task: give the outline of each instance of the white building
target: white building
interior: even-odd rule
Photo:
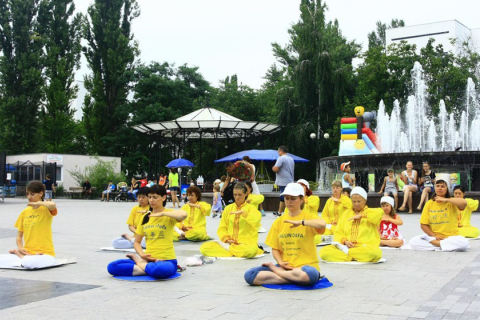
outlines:
[[[58,185],[63,185],[66,191],[71,187],[79,187],[78,183],[74,180],[69,171],[80,171],[83,173],[86,167],[95,165],[98,161],[95,157],[84,155],[56,154],[39,153],[35,154],[7,155],[6,159],[6,163],[12,166],[12,178],[19,179],[16,176],[20,174],[19,167],[26,163],[30,165],[24,166],[21,170],[24,180],[43,180],[46,172],[42,172],[43,164],[47,164],[56,163],[56,180]],[[108,162],[114,161],[115,173],[121,173],[121,157],[113,157],[99,156],[98,159]]]
[[[389,29],[386,30],[386,43],[387,47],[393,43],[398,43],[402,40],[417,46],[417,52],[419,53],[421,48],[425,47],[429,39],[434,37],[435,41],[434,46],[442,44],[446,52],[450,52],[457,53],[458,49],[451,45],[451,39],[457,39],[460,44],[464,41],[470,38],[478,53],[480,50],[480,28],[475,29],[471,29],[456,20],[450,20],[448,21],[437,22]]]

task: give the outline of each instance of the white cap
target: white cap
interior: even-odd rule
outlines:
[[[305,194],[303,186],[297,183],[289,183],[286,187],[284,191],[281,195],[282,196],[286,195],[295,196],[305,196]]]
[[[388,196],[383,196],[380,201],[380,204],[385,203],[387,203],[391,205],[393,209],[394,205],[394,199],[392,197]]]
[[[306,186],[308,190],[309,189],[310,189],[308,181],[307,181],[304,179],[300,179],[296,182],[299,183],[300,183]]]
[[[350,197],[351,197],[355,194],[359,195],[366,200],[367,200],[367,193],[363,188],[359,187],[354,187],[351,192]]]
[[[216,179],[214,182],[214,184],[220,184],[221,182],[221,180],[220,179]]]

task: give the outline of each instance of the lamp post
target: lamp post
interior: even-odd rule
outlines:
[[[316,149],[315,150],[315,156],[316,174],[316,181],[319,182],[320,178],[320,170],[321,150],[321,144],[323,140],[319,139],[315,133],[311,133],[310,136],[311,139],[315,141],[316,139],[318,145]],[[325,133],[320,130],[320,133],[323,133],[323,136],[324,140],[328,140],[330,136],[329,135],[328,133]]]

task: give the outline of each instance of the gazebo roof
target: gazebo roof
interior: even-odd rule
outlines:
[[[203,108],[171,121],[166,121],[150,123],[145,123],[138,125],[132,126],[132,129],[136,130],[142,133],[149,134],[158,133],[165,137],[174,137],[178,135],[187,138],[229,138],[255,136],[259,136],[265,134],[270,134],[280,130],[280,125],[266,123],[255,121],[244,121],[212,108]]]

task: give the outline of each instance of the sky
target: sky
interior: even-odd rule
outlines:
[[[271,43],[287,44],[289,40],[288,28],[299,19],[299,0],[244,0],[240,1],[226,0],[137,0],[140,6],[141,15],[133,21],[133,32],[141,51],[140,61],[147,63],[153,61],[174,63],[178,65],[186,64],[200,67],[199,72],[214,86],[230,75],[237,74],[240,82],[258,90],[264,81],[263,77],[268,69],[275,61],[271,48]],[[327,20],[337,19],[344,36],[349,40],[354,40],[366,47],[368,43],[367,34],[374,30],[377,21],[388,22],[395,18],[403,19],[407,26],[455,19],[472,29],[480,28],[480,1],[476,0],[413,0],[394,1],[376,0],[328,0]],[[75,0],[77,11],[85,13],[93,0]],[[81,80],[88,71],[85,59],[82,59],[82,68],[77,72],[76,79]]]

